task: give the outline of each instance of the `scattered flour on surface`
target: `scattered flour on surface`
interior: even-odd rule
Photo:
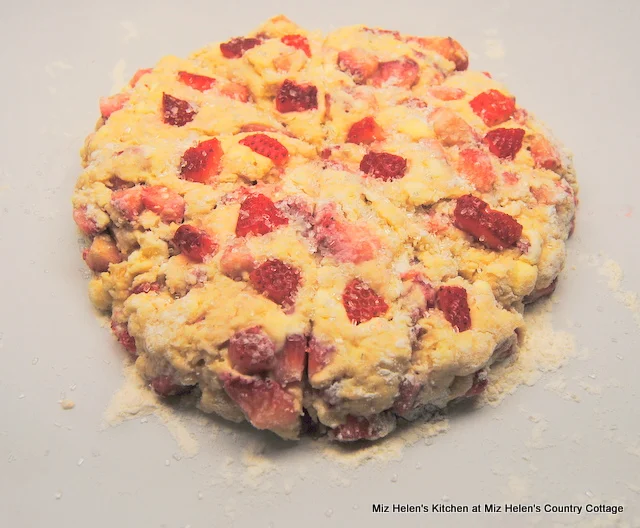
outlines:
[[[129,20],[124,20],[120,22],[120,26],[124,29],[126,33],[122,39],[124,43],[128,43],[130,41],[139,37],[139,33],[137,28],[133,22]]]
[[[72,400],[67,399],[63,399],[58,402],[63,410],[70,410],[74,408],[76,403]]]
[[[629,290],[625,290],[622,286],[622,282],[624,278],[624,274],[619,264],[612,259],[608,258],[598,267],[598,273],[608,279],[607,285],[613,293],[614,298],[630,310],[633,316],[635,323],[640,327],[640,300],[637,293]]]
[[[495,60],[499,60],[504,58],[506,53],[504,47],[503,41],[499,39],[493,38],[487,38],[484,43],[485,45],[485,49],[484,53],[486,57]]]

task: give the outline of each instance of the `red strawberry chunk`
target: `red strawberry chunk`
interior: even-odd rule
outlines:
[[[135,187],[113,191],[111,198],[111,204],[123,217],[129,221],[134,221],[144,209],[144,205],[142,201],[142,187],[138,186]]]
[[[359,48],[353,48],[338,53],[337,64],[340,70],[349,74],[353,79],[356,84],[363,84],[377,71],[379,62],[375,56]]]
[[[485,136],[484,141],[487,145],[491,153],[503,159],[513,159],[522,146],[523,139],[525,134],[525,130],[518,128],[499,128],[488,131]]]
[[[276,208],[274,203],[267,197],[261,194],[256,194],[247,196],[241,205],[236,226],[236,236],[243,237],[249,235],[263,235],[272,231],[280,226],[288,224],[287,218]]]
[[[312,336],[309,342],[308,351],[308,376],[310,378],[320,371],[330,363],[332,357],[335,353],[335,347],[321,342],[316,337]]]
[[[375,440],[383,437],[390,433],[395,427],[395,417],[389,413],[381,415],[377,415],[367,418],[348,415],[345,423],[331,430],[331,437],[337,441],[348,442],[363,440]]]
[[[220,259],[220,269],[222,273],[234,279],[238,279],[242,278],[243,273],[249,272],[255,269],[256,264],[248,248],[240,241],[233,243],[226,247]]]
[[[92,236],[96,234],[100,231],[94,219],[90,218],[88,215],[86,206],[82,206],[73,209],[73,218],[76,224],[83,234],[90,236]]]
[[[288,79],[283,82],[278,92],[275,100],[276,108],[279,112],[283,113],[304,111],[318,108],[317,95],[317,88],[312,85],[299,85]]]
[[[269,259],[260,265],[250,273],[249,280],[250,284],[260,293],[270,300],[284,308],[288,308],[294,304],[297,293],[300,283],[300,271],[278,259]]]
[[[216,79],[203,75],[190,73],[185,71],[178,71],[178,80],[182,83],[196,90],[203,92],[212,88],[216,83]]]
[[[454,211],[454,225],[460,229],[472,235],[489,248],[501,251],[507,247],[515,246],[521,237],[523,226],[508,214],[490,209],[487,203],[471,195],[466,195],[457,199],[456,207]]]
[[[179,127],[183,126],[192,121],[197,113],[196,109],[187,101],[175,97],[163,92],[162,107],[163,122],[166,124]]]
[[[174,245],[179,251],[190,259],[196,262],[203,262],[209,256],[215,254],[219,246],[212,237],[206,232],[188,224],[184,224],[177,229],[172,240]]]
[[[467,148],[460,150],[457,170],[465,176],[476,188],[479,192],[489,192],[493,187],[496,177],[490,158],[484,151],[473,148]]]
[[[273,373],[274,379],[282,385],[301,381],[304,369],[307,350],[307,338],[303,335],[295,334],[287,336],[284,347],[277,360]]]
[[[515,110],[515,100],[494,89],[491,89],[478,95],[469,102],[472,109],[484,122],[487,126],[492,127],[502,123],[510,119]]]
[[[255,326],[236,332],[230,339],[228,353],[229,360],[234,369],[244,374],[256,374],[270,370],[275,365],[276,355],[275,342],[264,332],[260,326]]]
[[[159,282],[143,282],[138,285],[131,290],[131,294],[139,294],[153,292],[159,292],[161,288]]]
[[[407,162],[405,158],[393,154],[382,152],[368,152],[362,159],[360,165],[360,170],[368,176],[387,181],[395,180],[404,177],[407,167]]]
[[[364,144],[367,145],[375,141],[380,141],[384,140],[384,134],[382,129],[376,122],[373,117],[368,116],[359,121],[354,123],[350,128],[347,138],[348,143]]]
[[[398,415],[403,416],[413,409],[417,397],[422,387],[421,385],[407,378],[403,378],[398,387],[398,395],[393,405],[393,409]]]
[[[342,262],[351,262],[357,264],[373,259],[381,247],[380,241],[366,226],[349,223],[340,219],[341,215],[334,204],[318,208],[315,218],[315,237],[320,248]]]
[[[294,396],[287,392],[276,382],[269,379],[235,377],[228,374],[221,376],[224,389],[229,396],[242,410],[253,426],[259,429],[277,430],[294,428],[300,422],[300,413],[297,408]]]
[[[281,38],[281,41],[286,45],[302,50],[307,56],[307,57],[311,57],[311,52],[308,40],[307,38],[301,35],[297,35],[286,35]]]
[[[230,82],[223,85],[220,89],[220,93],[225,96],[238,101],[243,102],[247,102],[251,98],[251,94],[248,88],[244,85],[237,83]]]
[[[411,59],[407,58],[384,62],[380,62],[376,71],[371,77],[371,82],[375,87],[390,86],[395,86],[407,88],[411,88],[418,81],[419,71],[419,67],[417,63]]]
[[[256,46],[261,44],[261,40],[256,38],[250,38],[236,37],[225,43],[220,43],[220,49],[224,57],[229,58],[241,58],[245,52]]]
[[[132,357],[135,358],[137,357],[137,351],[135,341],[133,337],[129,334],[127,324],[118,322],[112,321],[111,326],[112,331],[119,342]]]
[[[533,158],[535,166],[538,168],[543,168],[549,170],[558,170],[561,166],[561,162],[560,157],[557,151],[547,138],[539,134],[535,134],[530,143],[529,148]]]
[[[465,397],[474,397],[480,395],[485,390],[488,385],[488,381],[487,372],[484,368],[474,374],[472,385],[469,390],[465,393]]]
[[[99,103],[100,107],[100,111],[103,118],[108,119],[110,115],[119,110],[123,108],[130,98],[129,94],[125,93],[118,93],[113,95],[105,97],[101,97]]]
[[[342,297],[343,304],[347,315],[350,321],[356,324],[360,324],[373,318],[381,316],[385,314],[389,308],[384,299],[360,279],[353,279],[345,288]]]
[[[463,332],[471,328],[471,316],[467,298],[467,292],[465,288],[456,286],[443,286],[439,288],[437,295],[437,306],[444,314],[446,320],[460,332]]]
[[[276,139],[261,133],[245,136],[239,143],[246,146],[258,154],[271,159],[276,166],[281,166],[285,164],[289,157],[289,153],[286,147]]]
[[[438,85],[440,86],[434,86],[429,89],[429,95],[437,99],[445,101],[457,100],[460,99],[466,95],[465,91],[461,89],[448,86]]]
[[[151,68],[146,68],[144,69],[138,69],[133,76],[129,82],[129,84],[132,88],[136,86],[141,77],[152,72],[154,70]]]
[[[189,388],[176,382],[176,381],[172,376],[166,375],[159,375],[150,380],[150,387],[160,396],[166,397],[182,394],[190,389]]]
[[[465,49],[455,40],[450,37],[427,37],[416,39],[420,45],[437,53],[449,60],[455,63],[456,70],[461,71],[466,70],[468,66],[468,55]]]
[[[199,143],[199,144],[186,150],[182,157],[180,168],[180,178],[190,181],[201,183],[209,183],[220,171],[220,163],[223,152],[218,139],[214,138]]]
[[[185,201],[183,197],[174,191],[162,186],[148,186],[143,189],[142,196],[142,200],[144,207],[158,215],[165,222],[182,222],[185,210]]]

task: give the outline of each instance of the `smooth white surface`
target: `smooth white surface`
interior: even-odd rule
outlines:
[[[319,3],[274,1],[233,3],[158,0],[154,2],[43,2],[32,0],[3,5],[0,28],[3,81],[0,91],[0,243],[2,248],[0,326],[0,527],[90,527],[351,526],[596,526],[640,526],[640,428],[637,381],[640,364],[639,332],[631,313],[613,297],[604,280],[583,258],[600,253],[618,262],[626,272],[623,288],[639,292],[640,280],[635,273],[639,255],[638,176],[638,27],[640,8],[638,2],[554,1],[357,2],[328,0]],[[280,11],[305,27],[326,30],[356,22],[418,34],[451,34],[471,51],[471,68],[490,71],[517,95],[519,103],[539,115],[574,152],[582,190],[577,232],[570,244],[569,262],[556,295],[555,323],[574,334],[579,349],[589,349],[588,360],[574,359],[559,373],[582,402],[567,401],[544,387],[549,378],[510,397],[497,409],[488,408],[453,419],[450,433],[406,449],[403,460],[346,469],[307,446],[291,446],[269,440],[266,454],[277,470],[252,481],[242,460],[245,442],[266,440],[242,427],[225,426],[216,439],[196,424],[201,452],[194,458],[172,458],[180,450],[165,428],[153,418],[103,430],[102,413],[121,382],[121,356],[109,334],[98,326],[87,299],[84,266],[79,256],[77,232],[71,219],[70,194],[80,169],[78,150],[98,115],[97,97],[165,54],[184,55],[212,41],[242,34]],[[625,505],[626,511],[612,519],[604,515],[373,515],[372,502],[431,503],[447,498],[457,504],[518,502],[567,504],[606,501]],[[549,425],[542,435],[546,449],[528,449],[536,425],[527,418],[537,412]],[[62,411],[57,403],[63,393],[78,404],[72,411]],[[582,381],[602,388],[602,395],[592,395],[579,386]]]

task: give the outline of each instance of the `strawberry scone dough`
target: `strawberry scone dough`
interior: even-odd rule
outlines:
[[[391,432],[399,419],[410,420],[446,406],[449,402],[482,393],[492,364],[516,356],[526,304],[552,292],[565,259],[565,242],[573,229],[577,187],[570,157],[533,116],[517,104],[513,94],[486,73],[469,71],[466,51],[451,37],[411,37],[392,31],[354,26],[325,35],[305,30],[279,15],[249,35],[209,46],[184,59],[165,57],[153,68],[139,70],[122,92],[100,100],[101,119],[82,150],[83,170],[73,196],[73,216],[80,230],[92,240],[82,256],[94,274],[88,289],[95,307],[111,316],[113,331],[153,390],[164,398],[195,391],[200,409],[293,439],[308,430],[326,432],[337,441],[374,440]]]

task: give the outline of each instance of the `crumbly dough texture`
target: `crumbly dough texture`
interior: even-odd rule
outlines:
[[[95,274],[89,285],[91,301],[112,318],[114,332],[136,361],[137,368],[159,394],[170,395],[197,390],[201,409],[237,422],[245,419],[290,440],[311,429],[328,432],[337,440],[377,439],[391,431],[399,417],[410,419],[482,390],[491,364],[516,355],[525,303],[551,291],[565,259],[565,242],[572,229],[578,189],[570,157],[531,114],[516,105],[506,120],[495,125],[469,102],[492,89],[514,101],[506,87],[483,72],[466,70],[466,52],[451,39],[419,38],[361,26],[343,28],[326,35],[307,31],[279,15],[248,36],[260,42],[230,59],[217,42],[194,53],[188,59],[166,56],[119,94],[117,108],[105,111],[81,152],[84,168],[73,195],[74,217],[82,230],[96,240],[84,255]],[[516,220],[523,228],[518,242],[502,249],[489,248],[482,238],[455,225],[456,200],[470,194]],[[291,302],[274,300],[252,276],[257,266],[278,260],[299,274]],[[268,198],[283,221],[276,225],[259,211],[267,232],[238,235],[238,221],[244,199],[258,194]],[[216,137],[222,153],[218,165],[203,182],[185,178],[185,151]],[[356,283],[372,290],[384,306],[366,320],[354,320],[345,309],[346,291]],[[268,355],[266,367],[248,367],[229,352],[239,335],[255,327],[260,333],[254,353]],[[457,328],[438,294],[444,286],[466,291],[470,328]],[[406,161],[402,177],[378,177],[361,164],[368,152],[392,154]],[[522,146],[511,156],[499,156],[488,146],[487,133],[495,129],[523,129]],[[279,112],[276,100],[286,97],[285,82],[317,89],[312,107]],[[214,241],[206,256],[195,258],[177,241],[176,230],[186,223]],[[263,133],[287,149],[286,161],[258,153],[243,139]],[[304,356],[287,377],[275,372],[288,358],[286,344],[291,336],[303,338]],[[167,118],[163,93],[190,104],[190,121],[177,125]],[[216,79],[209,89],[197,89],[180,78],[180,71]],[[354,141],[354,124],[373,117],[377,132]],[[147,188],[164,190],[141,204],[127,200]],[[169,211],[168,200],[184,208],[182,214]],[[466,166],[463,158],[469,149],[476,152]]]

